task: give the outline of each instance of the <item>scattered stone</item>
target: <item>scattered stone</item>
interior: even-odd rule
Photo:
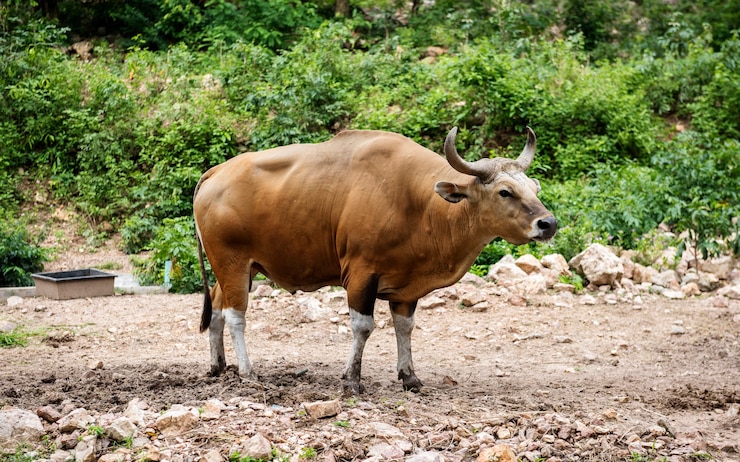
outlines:
[[[300,321],[305,323],[314,322],[324,318],[328,319],[333,313],[333,311],[318,300],[310,296],[298,299],[298,303],[302,310],[301,313]]]
[[[485,302],[487,298],[486,294],[479,291],[475,291],[469,292],[464,293],[461,297],[461,303],[467,307],[471,307],[480,303]]]
[[[729,280],[732,272],[734,263],[732,257],[728,255],[700,261],[699,265],[699,269],[704,272],[711,273],[721,280]]]
[[[670,330],[670,334],[673,335],[682,335],[686,333],[686,331],[684,327],[680,325],[672,325]]]
[[[506,286],[512,284],[516,281],[527,277],[527,273],[517,266],[514,259],[511,255],[507,255],[490,267],[488,272],[487,279],[495,282],[500,285]]]
[[[62,418],[62,414],[54,408],[50,406],[42,406],[37,409],[36,414],[41,418],[48,422],[52,423],[56,422]]]
[[[138,427],[143,428],[145,425],[145,417],[144,410],[146,407],[146,404],[136,399],[134,399],[128,403],[126,410],[124,412],[124,417],[128,418],[128,419]],[[143,409],[142,405],[145,406]]]
[[[569,266],[579,274],[587,279],[590,283],[598,286],[605,285],[612,285],[621,280],[624,270],[621,260],[612,252],[606,247],[600,244],[591,244],[587,249],[574,257],[569,261]]]
[[[82,437],[82,438],[75,448],[74,450],[75,458],[75,462],[95,462],[95,444],[97,439],[95,435],[87,435]]]
[[[432,295],[424,297],[418,301],[417,306],[420,309],[426,310],[427,309],[431,309],[443,306],[446,304],[445,300],[439,297]]]
[[[182,405],[174,405],[172,408],[157,418],[156,423],[157,428],[164,436],[178,436],[196,427],[198,423],[198,413],[184,408]]]
[[[510,446],[506,444],[499,444],[492,447],[482,449],[480,452],[476,462],[517,462],[517,458],[516,454]]]
[[[205,402],[201,412],[200,418],[205,421],[211,420],[215,420],[219,418],[222,410],[226,408],[224,403],[217,399],[210,399]]]
[[[371,429],[375,436],[379,438],[392,439],[404,439],[405,436],[401,430],[396,427],[386,423],[382,422],[375,421],[373,422],[369,422],[368,425]]]
[[[34,442],[39,440],[43,434],[44,430],[42,423],[38,416],[32,412],[19,409],[9,409],[0,411],[0,449],[10,449],[15,450],[19,443]]]
[[[83,430],[95,422],[95,418],[91,416],[86,409],[81,408],[77,408],[61,418],[57,423],[61,432],[64,433],[69,433],[75,430],[79,429]]]
[[[540,272],[544,267],[537,258],[530,254],[525,254],[518,258],[514,263],[527,274],[531,274],[534,272]]]
[[[22,297],[18,296],[10,296],[6,301],[8,307],[14,307],[23,304],[24,300]]]
[[[696,282],[690,282],[681,287],[681,292],[687,297],[699,295],[701,294],[700,288]]]
[[[322,401],[303,403],[302,405],[308,416],[314,419],[318,419],[335,416],[341,412],[341,406],[338,400],[332,400],[330,401]]]
[[[427,451],[422,451],[410,456],[406,458],[406,462],[445,462],[446,460],[439,452]]]
[[[511,438],[512,435],[510,430],[506,427],[501,427],[497,430],[496,434],[497,438],[503,440]]]
[[[271,460],[272,458],[272,444],[266,437],[259,433],[257,433],[247,440],[242,446],[240,452],[241,457],[245,457],[254,459]]]
[[[667,289],[665,290],[660,294],[667,298],[672,299],[683,299],[687,296],[681,290],[677,290]]]
[[[105,429],[106,435],[114,441],[121,442],[133,437],[136,432],[136,426],[132,421],[125,417],[120,417],[116,419]]]
[[[463,284],[469,284],[477,287],[481,287],[487,284],[487,281],[483,278],[467,271],[466,273],[459,282]]]
[[[272,297],[274,289],[268,284],[260,284],[254,289],[253,294],[253,298],[259,298]]]
[[[561,254],[550,254],[543,257],[540,261],[543,266],[548,269],[555,271],[559,275],[566,275],[570,276],[572,274],[569,267],[568,263],[565,259]]]
[[[740,300],[740,284],[736,284],[738,285],[727,286],[723,288],[718,291],[718,295],[731,299],[736,300]]]

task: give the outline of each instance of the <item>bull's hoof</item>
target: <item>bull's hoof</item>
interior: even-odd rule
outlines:
[[[225,368],[225,363],[223,366],[219,365],[220,366],[216,366],[212,365],[207,375],[211,377],[217,377],[221,375],[224,372]]]
[[[242,373],[243,372],[239,372],[239,376],[242,382],[257,382],[258,380],[257,374],[250,370],[250,371]]]
[[[345,380],[343,383],[343,395],[347,397],[352,396],[356,396],[364,393],[365,389],[364,385],[359,382]]]
[[[413,374],[407,376],[407,375],[400,373],[399,377],[403,382],[403,387],[404,391],[410,391],[415,393],[419,393],[422,389],[423,385],[419,379]]]

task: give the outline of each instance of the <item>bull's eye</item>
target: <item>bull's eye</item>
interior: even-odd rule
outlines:
[[[512,193],[508,190],[507,189],[503,189],[499,191],[499,195],[504,198],[512,197]]]

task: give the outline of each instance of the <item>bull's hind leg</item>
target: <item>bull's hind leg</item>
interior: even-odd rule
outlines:
[[[353,339],[352,348],[342,377],[344,391],[355,395],[364,393],[364,387],[361,383],[361,372],[362,358],[366,342],[375,327],[373,315],[375,300],[377,294],[378,280],[377,276],[371,276],[363,285],[357,286],[348,285],[347,290]]]
[[[414,314],[416,306],[416,302],[410,303],[401,303],[391,302],[390,305],[396,335],[398,359],[397,367],[398,373],[398,378],[403,381],[403,389],[414,392],[419,392],[422,386],[421,382],[417,377],[414,371],[411,348],[411,336],[414,326]]]
[[[211,289],[210,293],[212,308],[209,328],[209,338],[211,358],[211,363],[210,376],[218,376],[223,372],[226,366],[223,337],[224,321],[222,309],[223,303],[223,295],[218,281]]]
[[[219,280],[223,291],[224,301],[223,319],[229,329],[237,360],[239,375],[246,378],[254,378],[254,373],[248,357],[244,334],[246,325],[245,316],[248,303],[249,290],[251,285],[251,273],[244,274],[244,268],[240,271],[227,273],[226,277]],[[223,324],[220,335],[220,342],[223,343]],[[211,337],[211,346],[213,351],[215,338]]]

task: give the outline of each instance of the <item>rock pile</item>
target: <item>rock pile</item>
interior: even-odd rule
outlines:
[[[228,460],[268,460],[295,461],[313,458],[328,462],[361,458],[370,461],[403,460],[415,462],[459,461],[476,459],[480,461],[551,461],[595,459],[626,460],[641,455],[678,461],[707,456],[707,443],[698,432],[676,433],[663,419],[644,427],[620,416],[615,409],[606,409],[596,417],[579,414],[571,418],[555,413],[491,416],[475,421],[466,421],[451,417],[441,421],[425,418],[422,412],[413,412],[403,406],[385,406],[356,400],[305,403],[298,409],[252,402],[240,397],[225,402],[213,398],[196,407],[176,405],[161,413],[152,411],[141,399],[129,402],[124,412],[95,415],[69,404],[58,410],[47,405],[33,412],[16,409],[0,411],[0,448],[13,450],[23,444],[38,445],[41,435],[45,435],[44,443],[25,457],[56,462],[75,462],[184,461],[213,462]],[[310,417],[317,407],[322,409],[321,418]],[[727,411],[738,413],[737,404]]]
[[[678,299],[710,292],[716,292],[712,302],[718,306],[727,306],[726,298],[740,299],[740,270],[736,261],[730,255],[708,260],[698,259],[698,268],[691,252],[685,252],[680,259],[676,259],[674,249],[667,251],[649,267],[633,262],[633,252],[623,251],[619,256],[612,250],[600,244],[593,244],[567,262],[560,254],[546,255],[539,261],[531,255],[525,255],[517,259],[507,256],[491,266],[486,279],[496,283],[495,293],[517,297],[544,293],[549,289],[559,292],[576,292],[576,287],[572,282],[574,273],[585,279],[587,291],[603,295],[606,303],[626,302],[641,303],[640,293],[659,294],[667,298]],[[585,295],[587,304],[593,296]],[[608,292],[614,293],[609,297]]]

